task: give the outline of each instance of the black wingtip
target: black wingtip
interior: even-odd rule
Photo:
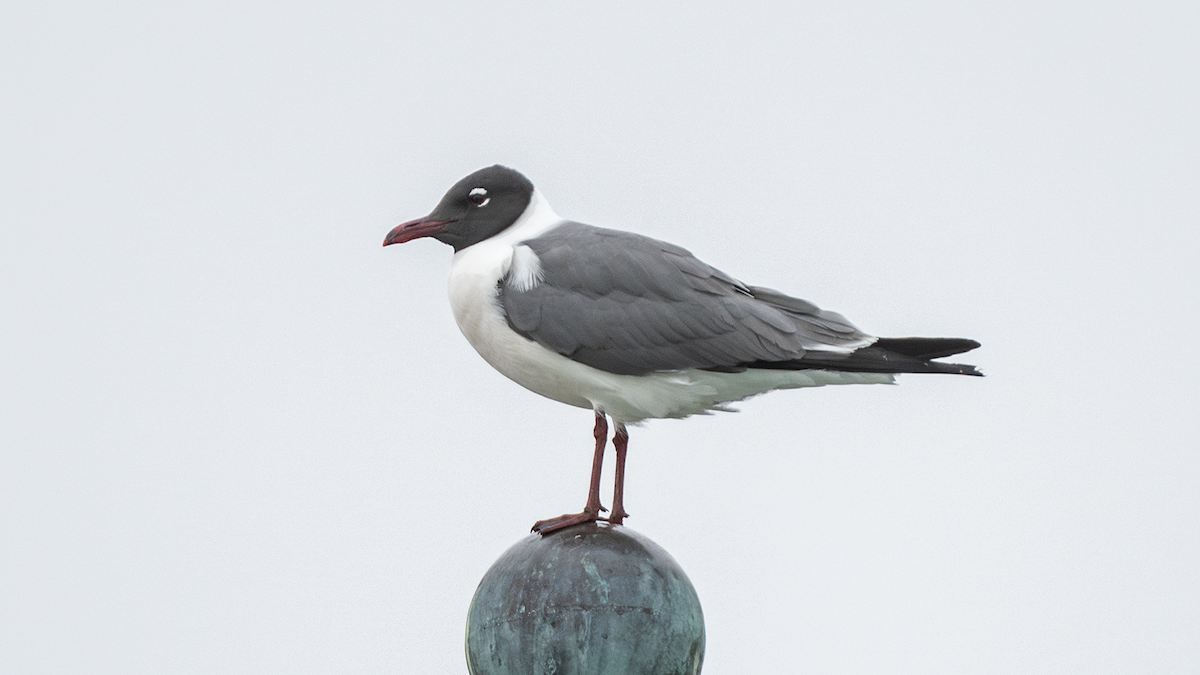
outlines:
[[[980,343],[974,340],[959,338],[882,338],[869,345],[849,353],[837,352],[809,351],[800,359],[772,362],[762,361],[738,364],[739,367],[764,369],[785,369],[790,370],[817,369],[849,372],[954,374],[983,377],[975,365],[940,362],[932,359],[965,352],[979,347]]]
[[[935,359],[967,352],[980,347],[981,343],[974,340],[962,338],[925,338],[912,337],[908,338],[880,338],[870,346],[891,352],[925,360]]]

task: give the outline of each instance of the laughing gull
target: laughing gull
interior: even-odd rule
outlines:
[[[629,425],[653,418],[678,418],[728,409],[727,404],[773,390],[839,384],[892,383],[896,373],[936,373],[981,375],[974,366],[932,361],[979,347],[977,341],[957,338],[878,338],[865,334],[840,315],[771,289],[747,285],[704,263],[683,248],[637,234],[585,225],[560,218],[526,176],[499,165],[474,172],[454,185],[429,215],[398,225],[385,237],[384,246],[430,236],[454,248],[448,292],[456,321],[469,342],[490,365],[525,388],[562,403],[595,411],[595,448],[588,496],[584,511],[537,522],[532,530],[545,534],[578,523],[600,520],[599,484],[610,416],[615,426],[616,472],[612,510],[607,520],[619,525],[628,514],[623,509],[623,484]]]

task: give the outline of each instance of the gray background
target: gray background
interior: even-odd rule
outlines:
[[[563,216],[671,240],[747,282],[780,288],[844,313],[872,334],[976,337],[986,345],[971,357],[988,379],[904,376],[900,385],[781,392],[745,403],[740,414],[654,422],[633,431],[627,489],[630,526],[659,542],[689,571],[708,615],[708,673],[1196,673],[1200,668],[1200,400],[1197,391],[1200,52],[1195,2],[1161,3],[593,3],[11,3],[0,8],[0,447],[0,669],[7,673],[462,673],[465,609],[484,570],[536,520],[581,507],[590,457],[591,413],[535,397],[491,370],[458,335],[444,293],[450,249],[429,240],[381,250],[381,238],[397,222],[424,215],[458,177],[497,161],[525,171]]]

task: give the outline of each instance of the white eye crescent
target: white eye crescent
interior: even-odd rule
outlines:
[[[484,206],[491,201],[486,188],[478,187],[471,190],[468,197],[470,203],[478,207]]]

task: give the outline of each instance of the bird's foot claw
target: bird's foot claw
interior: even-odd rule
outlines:
[[[554,518],[536,522],[530,530],[542,535],[546,535],[559,530],[578,524],[597,521],[600,517],[598,512],[586,511],[576,514],[567,514]],[[601,510],[607,510],[602,507]]]
[[[623,519],[629,517],[629,514],[622,509],[622,510],[612,513],[607,519],[608,522],[615,525],[620,525],[623,523]]]

